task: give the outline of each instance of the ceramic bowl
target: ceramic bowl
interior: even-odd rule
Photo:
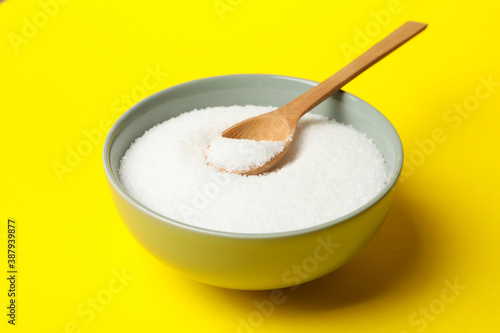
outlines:
[[[263,234],[246,234],[216,231],[197,227],[163,216],[148,208],[133,198],[121,184],[118,174],[120,160],[133,141],[154,125],[185,112],[206,107],[241,105],[270,105],[281,106],[318,83],[309,80],[275,75],[247,74],[205,78],[177,85],[159,92],[139,102],[119,118],[111,129],[104,144],[103,159],[105,172],[116,208],[126,226],[140,244],[149,252],[185,276],[210,285],[236,289],[259,290],[288,287],[310,281],[331,272],[353,258],[371,239],[383,223],[392,205],[395,185],[401,170],[403,158],[402,144],[396,131],[389,121],[376,109],[356,96],[341,90],[311,111],[350,125],[372,138],[384,156],[388,170],[389,180],[386,186],[365,205],[347,215],[310,228],[286,232]]]

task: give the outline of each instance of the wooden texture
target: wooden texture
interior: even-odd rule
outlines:
[[[399,47],[426,28],[428,24],[410,21],[401,26],[336,73],[285,105],[271,112],[245,120],[229,128],[222,133],[223,137],[239,139],[282,141],[287,142],[285,149],[261,167],[254,167],[247,171],[235,173],[250,175],[260,174],[272,168],[285,154],[291,143],[289,137],[294,135],[296,126],[300,118],[357,76]]]

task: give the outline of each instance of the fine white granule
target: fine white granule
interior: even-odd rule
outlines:
[[[387,181],[387,172],[383,156],[371,139],[353,128],[318,115],[307,114],[300,120],[292,143],[287,153],[271,172],[257,176],[245,176],[221,172],[208,164],[205,155],[208,145],[227,128],[245,119],[276,109],[276,107],[248,106],[216,107],[188,112],[152,127],[132,144],[122,159],[119,172],[122,184],[135,199],[151,209],[169,218],[188,224],[214,230],[244,233],[270,233],[302,229],[330,221],[349,213],[365,204],[381,191]]]
[[[243,139],[237,139],[227,138],[220,136],[211,141],[206,153],[207,162],[214,167],[230,172],[239,171],[246,171],[252,168],[261,166],[272,159],[276,155],[284,150],[286,142],[280,141],[259,141]]]

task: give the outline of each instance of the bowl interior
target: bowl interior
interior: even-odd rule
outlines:
[[[252,74],[213,77],[187,82],[159,92],[138,103],[125,113],[114,125],[107,137],[104,148],[104,160],[106,170],[114,182],[126,192],[121,185],[118,175],[121,158],[134,140],[143,135],[146,130],[159,123],[182,113],[196,109],[218,106],[247,105],[271,105],[280,107],[317,84],[316,82],[284,76]],[[386,162],[389,178],[388,184],[383,191],[388,191],[394,184],[401,170],[403,153],[400,139],[392,124],[378,111],[372,106],[355,96],[346,92],[340,91],[319,105],[311,112],[324,115],[331,119],[350,125],[372,138],[382,153]]]

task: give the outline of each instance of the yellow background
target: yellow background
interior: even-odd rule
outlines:
[[[2,331],[37,332],[486,332],[500,331],[500,253],[499,174],[500,68],[498,2],[409,0],[329,1],[206,0],[177,1],[7,0],[0,3],[1,205],[1,268],[6,272],[6,219],[14,217],[18,226],[18,287],[16,327],[7,324],[7,281],[1,282]],[[187,280],[149,255],[133,239],[115,212],[104,176],[101,154],[107,122],[114,122],[124,110],[143,96],[177,84],[202,77],[240,73],[267,73],[293,76],[320,81],[347,63],[353,53],[365,49],[409,19],[429,23],[427,30],[344,88],[380,109],[396,127],[403,141],[406,157],[404,176],[392,212],[376,237],[356,258],[338,270],[295,291],[285,290],[283,303],[257,312],[270,298],[270,291],[238,291],[221,289]],[[67,166],[68,151],[78,149],[86,154]],[[143,82],[154,69],[161,72],[156,81]],[[471,111],[456,113],[454,107],[467,106]],[[481,81],[489,79],[495,83],[487,88]],[[85,134],[94,133],[91,143]]]

